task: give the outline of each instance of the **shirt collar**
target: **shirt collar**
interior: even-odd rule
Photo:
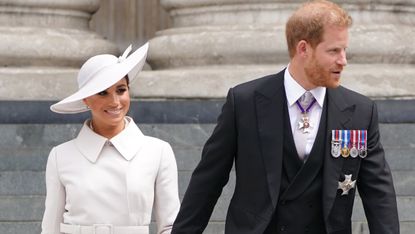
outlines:
[[[129,161],[134,157],[139,150],[144,144],[144,135],[138,127],[130,117],[126,117],[126,128],[117,135],[110,139],[108,139],[96,133],[88,127],[89,120],[85,121],[75,141],[76,146],[83,156],[87,158],[90,161],[94,163],[97,161],[100,154],[104,146],[109,142],[115,147],[122,157]]]
[[[297,100],[307,91],[293,78],[289,72],[289,65],[288,65],[285,71],[284,76],[284,83],[287,100],[287,101],[289,105],[290,106],[294,105]],[[313,96],[316,100],[319,106],[322,107],[323,105],[326,92],[326,87],[317,87],[309,91],[313,94]]]

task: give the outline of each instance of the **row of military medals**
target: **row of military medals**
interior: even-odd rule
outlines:
[[[334,158],[338,158],[340,155],[345,158],[349,157],[355,158],[359,156],[361,158],[365,158],[367,155],[367,130],[332,130],[331,154]]]

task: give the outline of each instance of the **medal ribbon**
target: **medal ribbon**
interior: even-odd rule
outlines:
[[[310,112],[309,111],[316,102],[316,100],[314,97],[312,101],[309,105],[305,110],[304,107],[303,108],[298,100],[297,99],[296,103],[299,108],[300,109],[302,114],[306,113]]]
[[[366,147],[367,141],[367,130],[362,130],[361,133],[362,131],[361,143],[361,147],[364,147],[366,150],[367,145]]]
[[[335,130],[335,140],[339,140],[339,130]]]
[[[348,148],[348,144],[350,135],[348,130],[343,130],[343,136],[344,134],[343,141],[343,149],[344,147]]]
[[[365,131],[363,130],[361,130],[361,147],[364,147],[365,143]]]
[[[356,140],[356,130],[352,130],[352,141],[351,139],[352,146],[355,146]]]

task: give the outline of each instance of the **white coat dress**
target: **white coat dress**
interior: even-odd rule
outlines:
[[[178,193],[178,179],[176,161],[171,147],[168,143],[156,138],[145,136],[130,117],[125,117],[128,123],[123,131],[109,140],[104,137],[93,132],[88,126],[89,121],[85,122],[76,138],[55,147],[51,150],[46,167],[46,181],[47,193],[45,203],[45,210],[42,222],[42,234],[60,234],[60,223],[89,226],[96,224],[110,224],[116,226],[144,226],[147,231],[150,224],[153,210],[157,225],[157,233],[170,233],[172,225],[178,212],[180,204]]]

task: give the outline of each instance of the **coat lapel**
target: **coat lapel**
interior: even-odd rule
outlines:
[[[327,102],[328,106],[327,125],[327,131],[325,143],[325,155],[323,177],[323,211],[325,220],[327,221],[330,212],[337,193],[337,188],[344,160],[342,157],[337,158],[331,157],[331,130],[342,129],[347,129],[355,110],[355,105],[347,103],[347,99],[343,96],[342,87],[335,89],[327,89],[327,94],[326,98],[328,98]]]
[[[286,104],[285,98],[284,81],[284,70],[274,76],[256,91],[255,96],[255,100],[257,119],[258,133],[260,140],[261,153],[267,176],[270,196],[274,207],[276,207],[280,188],[282,163],[283,145],[283,133],[284,113],[283,109]]]
[[[320,122],[316,138],[308,159],[306,163],[302,165],[300,169],[295,171],[295,176],[288,187],[283,194],[280,195],[280,199],[288,200],[292,200],[300,196],[309,186],[320,172],[323,164],[324,152],[325,148],[324,146],[326,131],[327,105],[327,99],[324,104]],[[292,134],[290,128],[285,131],[289,131],[290,136],[292,139]],[[289,140],[285,138],[284,144],[288,144]],[[293,146],[295,150],[295,144],[296,143],[292,142]],[[287,162],[289,157],[282,161]],[[296,155],[298,161],[298,156],[296,152],[293,154]],[[287,166],[285,166],[285,170],[289,170]],[[285,148],[287,151],[287,146]],[[284,136],[287,137],[287,135]]]

